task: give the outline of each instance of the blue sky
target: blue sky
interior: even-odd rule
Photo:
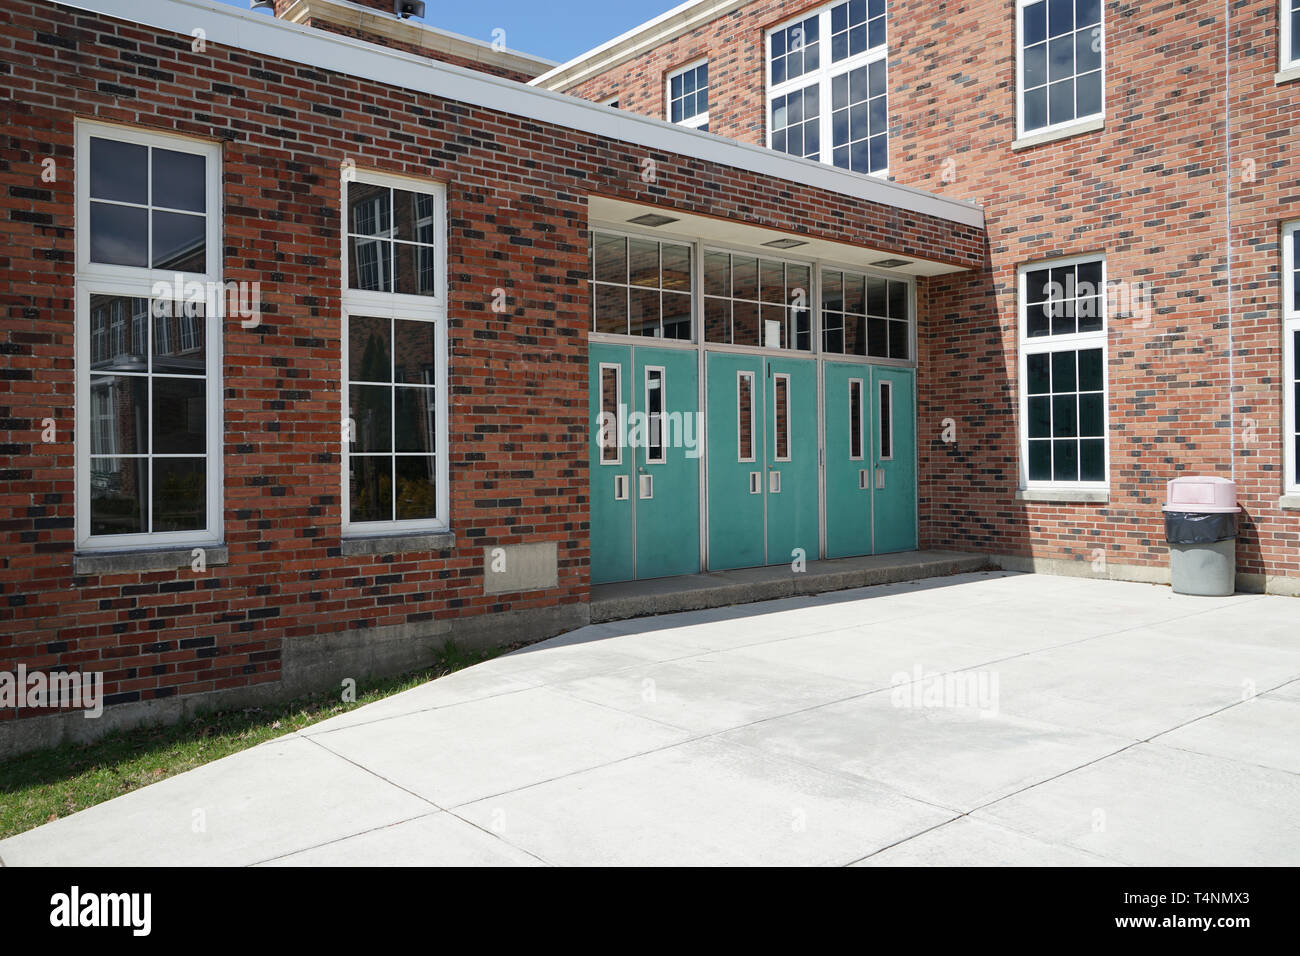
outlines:
[[[512,49],[562,62],[590,49],[678,5],[682,0],[560,0],[551,4],[534,0],[482,0],[452,3],[445,0],[426,0],[426,24],[491,43],[494,28],[505,29],[505,44]],[[247,10],[248,0],[221,0]]]

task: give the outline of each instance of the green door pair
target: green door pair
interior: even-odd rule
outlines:
[[[708,441],[708,512],[709,568],[715,570],[792,562],[798,558],[816,559],[819,553],[818,512],[817,372],[814,360],[731,353],[709,352],[706,358]]]
[[[699,408],[697,359],[695,351],[592,343],[589,348],[589,407],[592,432],[590,444],[591,579],[593,584],[695,573],[700,570],[700,459],[703,437]]]
[[[829,362],[824,365],[825,424],[826,542],[828,558],[911,550],[917,548],[914,392],[914,370],[901,368]]]

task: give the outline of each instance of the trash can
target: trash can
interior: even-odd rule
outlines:
[[[1206,596],[1228,596],[1235,592],[1237,515],[1240,511],[1237,501],[1235,481],[1218,477],[1189,477],[1173,479],[1167,483],[1167,502],[1164,507],[1166,536],[1170,554],[1171,585],[1175,593]]]

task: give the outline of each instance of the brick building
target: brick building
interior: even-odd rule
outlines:
[[[592,584],[813,558],[940,548],[986,553],[1007,567],[1166,581],[1161,512],[1165,480],[1187,472],[1234,476],[1241,492],[1240,588],[1300,591],[1295,360],[1300,321],[1289,219],[1290,13],[1271,0],[1235,7],[1226,32],[1221,4],[1105,5],[1087,0],[981,0],[965,4],[692,1],[562,66],[395,17],[384,0],[277,0],[274,18],[203,0],[1,1],[0,94],[4,99],[4,322],[0,334],[0,582],[2,667],[105,674],[105,719],[19,708],[0,713],[0,752],[215,705],[248,703],[420,665],[445,640],[487,644],[551,635],[586,622]]]
[[[655,332],[660,350],[637,348],[673,401],[689,376],[670,340],[701,304],[696,247],[650,238],[661,219],[740,249],[769,250],[781,273],[780,296],[738,304],[809,346],[807,290],[787,300],[779,247],[797,243],[860,271],[872,260],[905,259],[908,294],[918,277],[979,269],[984,257],[983,216],[977,206],[530,87],[500,72],[523,58],[348,5],[346,30],[316,23],[346,5],[318,3],[304,24],[202,0],[172,0],[143,7],[120,0],[67,4],[1,0],[0,94],[4,99],[4,364],[0,387],[3,494],[0,644],[5,670],[102,672],[107,696],[103,720],[22,708],[4,711],[0,740],[7,752],[218,704],[239,705],[420,665],[445,639],[490,644],[554,634],[586,622],[592,567],[589,489],[593,284],[625,293],[601,294],[601,326]],[[689,450],[666,440],[657,451],[679,472]]]
[[[700,116],[717,135],[808,156],[981,205],[986,215],[988,244],[985,268],[918,282],[917,408],[921,544],[996,554],[1007,567],[1167,581],[1161,510],[1166,481],[1183,473],[1234,477],[1242,504],[1238,587],[1294,594],[1300,589],[1300,437],[1297,433],[1295,251],[1291,236],[1297,168],[1288,149],[1300,86],[1300,14],[1290,0],[1259,0],[1230,6],[1207,2],[1112,4],[1089,0],[979,0],[935,5],[895,0],[832,1],[691,2],[537,78],[532,84],[672,120]],[[1070,317],[1068,292],[1057,328],[1038,308],[1052,279],[1083,281],[1105,274],[1104,315]]]

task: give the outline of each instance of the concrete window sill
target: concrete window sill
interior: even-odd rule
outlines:
[[[1280,497],[1279,502],[1279,507],[1285,511],[1300,511],[1300,493],[1294,494],[1287,494]]]
[[[1042,489],[1019,489],[1016,493],[1016,500],[1029,502],[1048,503],[1070,503],[1109,504],[1109,492],[1104,490]]]
[[[1011,143],[1011,149],[1017,151],[1048,143],[1070,138],[1076,136],[1104,129],[1104,115],[1085,120],[1065,128],[1042,133],[1030,134],[1015,140]]]
[[[1279,84],[1289,82],[1300,79],[1300,62],[1283,68],[1275,74],[1274,79],[1275,84]]]
[[[207,567],[226,565],[229,559],[228,548],[224,545],[195,545],[174,548],[122,551],[90,552],[79,552],[74,555],[74,575],[82,576],[189,569],[195,559],[193,553],[196,549],[204,551],[203,560]]]
[[[348,556],[365,555],[382,555],[421,551],[444,551],[453,549],[456,543],[455,534],[450,531],[438,531],[407,534],[342,538],[341,553]]]

